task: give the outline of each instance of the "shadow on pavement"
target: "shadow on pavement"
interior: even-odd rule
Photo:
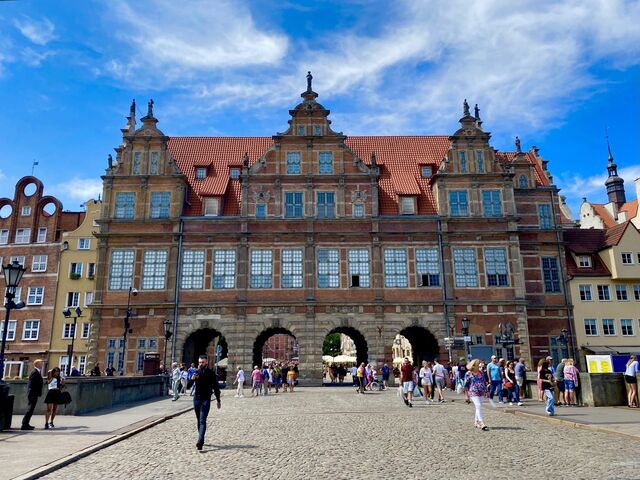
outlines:
[[[255,445],[215,445],[205,444],[205,447],[209,447],[207,451],[210,450],[225,450],[246,449],[253,449],[258,447]]]

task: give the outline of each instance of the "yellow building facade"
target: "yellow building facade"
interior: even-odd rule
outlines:
[[[91,200],[85,203],[85,216],[80,226],[75,230],[63,233],[57,293],[51,338],[49,362],[50,367],[59,366],[64,373],[67,369],[69,363],[77,368],[81,374],[87,373],[87,350],[91,335],[91,306],[95,289],[97,240],[93,234],[98,231],[97,220],[100,214],[101,200]],[[71,343],[73,342],[73,357],[70,363],[69,356]]]

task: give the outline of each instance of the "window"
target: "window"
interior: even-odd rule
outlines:
[[[136,367],[138,372],[142,372],[144,365],[144,357],[146,352],[157,352],[157,339],[153,338],[138,338],[137,344]]]
[[[460,153],[459,151],[460,171],[462,173],[466,173],[467,171],[467,165],[466,152],[462,151]]]
[[[468,199],[466,190],[450,190],[449,193],[449,207],[451,216],[465,216],[469,215],[469,210]]]
[[[370,276],[369,255],[369,251],[366,249],[350,249],[348,252],[348,266],[350,283],[350,287],[370,287]]]
[[[548,229],[552,228],[551,208],[550,205],[542,204],[543,205],[538,205],[538,209],[539,225],[541,229]]]
[[[88,263],[87,276],[87,278],[92,279],[95,277],[95,263]]]
[[[418,277],[418,285],[422,287],[435,287],[439,286],[439,258],[437,249],[415,249],[416,261],[416,270]]]
[[[353,217],[357,218],[361,218],[364,217],[364,204],[354,204],[353,207]]]
[[[44,243],[46,242],[47,234],[47,228],[39,228],[38,231],[36,243]]]
[[[213,283],[213,289],[234,288],[235,286],[235,275],[236,255],[236,251],[232,249],[227,250],[214,250]]]
[[[46,255],[35,255],[33,256],[32,265],[32,272],[45,272],[47,268],[47,264],[48,256]]]
[[[198,180],[202,180],[206,178],[207,174],[207,169],[202,167],[198,167],[197,169],[196,167],[196,173],[195,178]]]
[[[80,296],[80,292],[69,292],[67,293],[66,302],[66,306],[69,307],[78,307],[79,305]]]
[[[29,287],[28,292],[27,301],[27,305],[42,305],[43,301],[44,291],[44,287]]]
[[[298,135],[303,136],[306,134],[306,127],[304,125],[300,125],[299,127],[298,125]]]
[[[640,301],[640,285],[638,284],[634,284],[636,285],[633,285],[634,298],[636,301]]]
[[[302,218],[303,212],[303,192],[285,192],[285,218]]]
[[[476,256],[475,249],[471,248],[457,248],[453,250],[454,262],[455,286],[458,287],[478,287]]]
[[[333,153],[329,151],[330,152],[319,152],[319,174],[333,174]]]
[[[286,249],[281,251],[281,288],[301,288],[303,285],[303,249]]]
[[[81,250],[86,250],[90,249],[90,238],[79,238],[78,241],[78,249]]]
[[[272,250],[253,250],[251,253],[251,265],[250,288],[272,288]]]
[[[84,322],[82,323],[81,332],[81,337],[82,339],[86,339],[89,338],[90,330],[90,323],[88,322]]]
[[[181,289],[202,289],[204,285],[204,274],[205,250],[185,250],[183,252],[181,278]]]
[[[14,341],[15,339],[16,330],[17,326],[17,321],[15,320],[9,320],[8,325],[6,341]],[[3,321],[1,322],[0,323],[0,339],[4,333],[4,326],[5,322]]]
[[[408,286],[407,267],[407,253],[405,249],[396,248],[398,249],[387,248],[389,249],[384,249],[383,259],[384,257],[384,280],[386,288],[400,288]]]
[[[628,301],[628,294],[626,285],[617,285],[615,286],[616,292],[616,297],[618,301]]]
[[[622,336],[632,336],[634,335],[633,324],[633,320],[631,319],[621,319],[620,322],[621,326],[621,330]]]
[[[592,301],[592,292],[591,285],[579,285],[580,299],[582,301]]]
[[[578,266],[581,268],[587,268],[591,267],[591,256],[587,255],[582,255],[578,256]]]
[[[287,166],[286,173],[289,174],[301,174],[301,156],[300,152],[287,152],[286,157]]]
[[[117,219],[134,219],[135,204],[136,194],[133,192],[117,192],[116,195],[115,211],[114,216]]]
[[[422,166],[421,169],[421,175],[423,178],[427,178],[431,177],[432,173],[432,167],[430,166]]]
[[[602,321],[603,331],[603,335],[608,336],[614,336],[616,335],[615,330],[615,326],[614,319],[603,319]]]
[[[40,321],[38,320],[25,320],[23,330],[23,335],[22,340],[37,340],[39,335],[39,331]]]
[[[317,206],[317,218],[335,218],[335,192],[317,192]]]
[[[607,285],[598,285],[597,287],[598,295],[598,299],[601,301],[610,301],[611,299],[610,295],[609,286]]]
[[[87,307],[91,305],[93,302],[94,292],[90,291],[92,292],[85,292],[85,299],[84,303]]]
[[[410,214],[415,214],[415,198],[412,196],[402,196],[400,197],[401,201],[401,214],[405,215]]]
[[[113,250],[111,253],[110,272],[109,279],[109,290],[127,290],[132,284],[134,264],[134,259],[135,255],[133,250]]]
[[[220,216],[219,202],[219,198],[204,198],[204,216]]]
[[[155,219],[163,219],[169,217],[170,201],[170,192],[151,192],[150,218]]]
[[[83,375],[85,374],[86,366],[87,355],[81,355],[77,358],[79,358],[78,365],[78,369],[80,374]]]
[[[318,249],[317,257],[318,267],[318,288],[339,288],[340,284],[339,279],[339,249]]]
[[[30,216],[31,214],[31,207],[29,206],[23,206],[21,212],[21,216]]]
[[[25,256],[10,256],[10,263],[12,263],[16,262],[21,265],[24,266],[25,264]]]
[[[73,278],[80,278],[82,274],[83,267],[83,263],[71,263],[70,266],[70,277]]]
[[[483,152],[482,150],[478,150],[476,151],[477,171],[479,173],[484,173],[484,165]]]
[[[560,280],[558,266],[556,257],[542,257],[542,269],[545,292],[548,293],[558,293],[561,291],[560,284]]]
[[[108,348],[106,353],[105,366],[114,365],[118,371],[122,371],[123,367],[123,363],[122,350],[124,346],[124,339],[119,339],[109,338],[107,341]]]
[[[590,336],[596,336],[598,335],[597,328],[597,323],[595,319],[584,319],[584,321],[585,335]]]
[[[322,129],[320,125],[314,125],[313,128],[313,133],[315,136],[319,136],[322,135]]]
[[[132,172],[135,176],[136,175],[140,173],[141,155],[141,152],[135,152],[134,154],[133,167]]]
[[[75,338],[75,334],[76,326],[74,323],[66,323],[63,325],[63,329],[62,338],[64,339],[68,339]]]
[[[483,215],[487,217],[497,217],[502,216],[502,208],[500,194],[500,190],[482,190]]]
[[[0,244],[7,244],[8,242],[9,230],[7,229],[3,229],[1,230],[0,231]]]
[[[627,252],[622,252],[624,253],[621,253],[622,260],[622,264],[633,264],[633,259],[632,254]],[[18,243],[17,241],[16,239],[16,243]]]
[[[31,229],[29,228],[18,228],[16,231],[15,239],[15,243],[20,244],[30,243]]]
[[[154,175],[158,174],[158,152],[151,152],[151,153],[150,174]]]
[[[485,268],[487,279],[487,286],[497,286],[501,287],[509,285],[508,278],[508,272],[506,252],[505,248],[487,248],[484,253],[485,257]]]
[[[142,288],[145,289],[164,289],[165,287],[166,266],[167,260],[167,252],[163,250],[150,250],[144,252],[143,263]]]
[[[230,178],[233,179],[239,179],[240,177],[240,169],[238,168],[231,168],[230,171]]]
[[[526,176],[524,175],[520,175],[518,182],[519,188],[528,188],[528,181]]]
[[[258,203],[260,204],[256,204],[256,208],[255,215],[256,218],[262,219],[266,218],[266,213],[267,207],[266,209],[266,204],[262,203]]]

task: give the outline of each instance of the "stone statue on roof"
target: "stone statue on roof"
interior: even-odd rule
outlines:
[[[310,71],[308,71],[308,73],[306,77],[307,79],[307,91],[310,92],[312,91],[312,79],[313,79],[312,75]]]
[[[480,120],[480,110],[477,103],[476,105],[475,103],[474,111],[474,115],[476,120]]]
[[[515,139],[516,152],[518,153],[522,153],[521,148],[521,142],[518,136],[516,136]]]
[[[148,109],[147,116],[149,117],[153,117],[153,107],[154,103],[153,99],[150,99],[148,103]]]
[[[135,116],[136,108],[136,103],[135,99],[133,99],[130,108],[130,112],[132,117]]]
[[[463,110],[464,116],[469,116],[470,114],[470,108],[468,103],[466,99],[465,98],[463,105]]]
[[[248,154],[249,153],[245,152],[243,158],[243,167],[249,167],[249,159]]]
[[[113,168],[113,159],[111,154],[108,154],[108,167],[109,169]]]

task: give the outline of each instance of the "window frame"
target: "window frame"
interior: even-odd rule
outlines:
[[[27,292],[26,305],[31,306],[36,306],[43,305],[44,301],[45,286],[29,286]]]
[[[598,324],[596,319],[590,319],[583,319],[584,330],[585,332],[585,336],[599,336],[598,333]],[[593,333],[588,333],[591,331]]]
[[[206,250],[202,249],[185,249],[182,253],[180,276],[180,288],[183,290],[200,290],[204,289],[205,268],[206,258]]]
[[[6,341],[15,341],[16,337],[17,325],[17,320],[11,320],[11,318],[8,322]],[[0,325],[0,338],[2,338],[5,322],[1,320]]]
[[[321,175],[330,175],[334,174],[334,166],[333,151],[318,151],[318,173]],[[327,163],[327,156],[329,160]]]
[[[8,244],[9,240],[9,229],[0,229],[0,243],[1,245]]]
[[[143,290],[163,290],[166,288],[168,256],[167,250],[157,249],[151,250],[144,250],[143,254],[141,288]]]
[[[610,290],[609,285],[605,284],[599,284],[598,286],[597,284],[598,300],[600,301],[604,301],[608,302],[611,301],[611,294]],[[603,298],[606,297],[608,298]]]
[[[316,218],[321,219],[336,219],[336,191],[316,191]],[[332,201],[328,202],[329,197],[331,197]],[[321,201],[321,197],[325,197],[323,201]]]
[[[128,290],[133,284],[133,279],[135,271],[136,251],[132,249],[113,249],[110,253],[109,269],[108,290]],[[119,254],[121,254],[122,260],[116,262],[114,257]],[[116,268],[121,268],[122,272],[115,272]],[[131,257],[131,262],[127,261],[129,256]]]
[[[453,270],[455,288],[479,288],[478,269],[478,261],[476,249],[472,247],[461,247],[457,248],[453,248],[452,255],[453,253],[454,272]],[[470,270],[471,263],[473,266],[473,271]],[[470,254],[472,257],[473,262],[472,264]]]
[[[592,260],[591,255],[578,255],[578,268],[591,268],[592,266]]]
[[[301,248],[288,248],[280,250],[280,288],[297,289],[304,287],[304,250]]]
[[[468,190],[462,189],[464,190],[448,190],[448,199],[449,215],[453,217],[467,217],[470,215],[469,200]],[[464,201],[461,201],[461,196],[464,196]],[[456,197],[454,202],[454,196]],[[455,205],[455,211],[453,210]]]
[[[26,244],[30,243],[31,232],[31,228],[18,228],[16,229],[15,238],[15,244]]]
[[[408,288],[409,284],[408,267],[408,253],[406,248],[389,247],[383,249],[383,261],[384,283],[384,288]]]
[[[40,320],[36,319],[29,319],[24,321],[23,326],[23,330],[22,341],[37,341],[39,337]],[[34,331],[35,331],[35,336],[32,336]],[[27,336],[27,332],[31,333]],[[35,322],[35,328],[33,327]]]
[[[300,219],[304,217],[304,204],[305,206],[304,191],[284,191],[284,219]]]
[[[415,248],[414,253],[416,266],[417,286],[424,288],[435,288],[440,287],[440,256],[437,248]],[[427,281],[425,285],[425,276]],[[435,256],[435,262],[433,259]]]
[[[371,277],[370,256],[368,248],[351,248],[347,250],[347,268],[350,288],[371,288]],[[357,276],[357,282],[354,280]]]
[[[36,254],[32,256],[32,260],[31,271],[33,272],[46,272],[47,268],[48,260],[48,255]],[[36,269],[36,264],[40,268]]]
[[[487,287],[506,288],[510,287],[509,276],[509,261],[507,251],[507,249],[503,247],[486,247],[484,250],[484,265],[486,284]],[[495,256],[498,251],[503,256],[504,262],[502,263],[500,259]],[[504,272],[497,271],[503,267],[504,267]],[[490,266],[493,269],[491,274],[489,270]]]
[[[273,288],[273,269],[274,257],[272,249],[252,249],[250,252],[250,277],[249,288],[254,289],[269,289]]]
[[[221,203],[220,198],[216,197],[205,197],[203,204],[203,216],[208,217],[217,217],[221,215]]]
[[[616,284],[615,286],[616,296],[616,300],[619,301],[624,302],[629,301],[629,297],[627,287],[625,284]]]
[[[542,279],[544,287],[544,293],[553,294],[562,293],[562,280],[560,276],[559,262],[557,257],[549,256],[541,257],[541,263]],[[545,263],[548,263],[548,267],[545,269]]]
[[[621,260],[623,265],[632,265],[633,263],[633,256],[632,252],[621,252]],[[627,260],[629,261],[625,261],[625,259]]]
[[[300,151],[287,151],[285,157],[286,167],[286,171],[285,169],[287,175],[302,175],[302,156]]]
[[[48,230],[46,227],[39,227],[38,230],[37,236],[36,243],[46,243]]]
[[[235,249],[214,249],[212,257],[213,262],[212,271],[212,289],[231,289],[235,288],[236,282],[236,273],[237,253]]]
[[[494,218],[503,216],[503,212],[502,203],[501,193],[499,189],[486,189],[481,191],[482,202],[483,216],[488,217]]]
[[[166,219],[170,217],[171,197],[171,193],[166,191],[155,191],[151,192],[150,203],[150,209],[149,214],[151,219]]]
[[[341,288],[340,269],[341,265],[340,250],[337,248],[318,248],[316,252],[317,287],[323,289],[334,288]]]
[[[123,191],[115,193],[114,212],[114,219],[125,220],[130,220],[135,219],[136,197],[136,192]]]
[[[616,336],[615,319],[609,318],[603,318],[602,321],[602,326],[603,336]],[[607,324],[604,323],[607,322]],[[606,332],[609,331],[609,333]]]
[[[537,204],[537,210],[538,216],[539,228],[546,230],[554,228],[553,216],[552,214],[551,205],[547,204]]]
[[[631,336],[635,336],[634,322],[633,319],[620,319],[620,326],[621,336],[627,337]],[[627,333],[624,333],[626,329]]]
[[[587,301],[591,302],[593,301],[592,286],[591,284],[579,284],[579,292],[580,300],[583,301]],[[588,296],[590,298],[585,298]]]

